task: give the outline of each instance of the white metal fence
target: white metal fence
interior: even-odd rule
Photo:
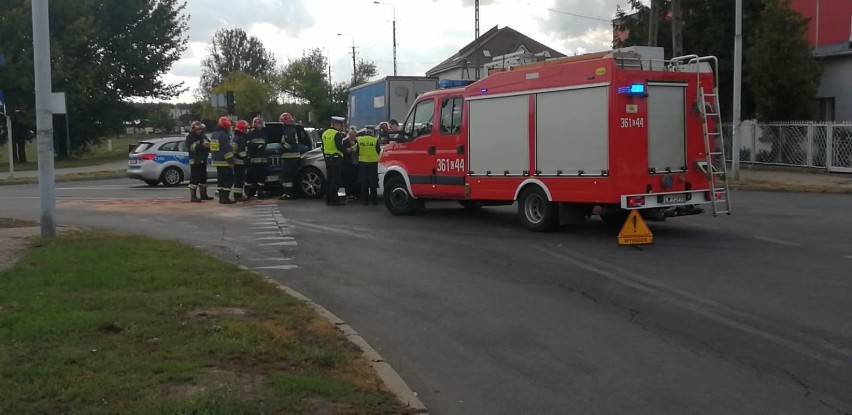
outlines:
[[[740,164],[760,164],[804,167],[825,169],[830,172],[845,172],[852,173],[852,123],[785,122],[781,123],[759,123],[752,121],[744,121],[740,128]],[[729,122],[723,125],[726,141],[727,153],[731,158],[732,126]]]

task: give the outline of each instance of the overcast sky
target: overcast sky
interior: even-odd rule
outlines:
[[[322,48],[332,62],[332,76],[335,81],[345,81],[351,78],[352,65],[350,52],[353,38],[336,33],[353,34],[357,57],[376,62],[380,76],[393,75],[392,42],[392,7],[373,4],[373,0],[192,0],[187,2],[187,11],[190,16],[188,49],[164,79],[169,82],[184,82],[190,89],[175,101],[193,102],[192,92],[198,85],[201,63],[214,32],[222,27],[240,27],[263,41],[267,49],[274,53],[280,66],[299,56],[307,49]],[[625,7],[627,0],[480,0],[480,33],[496,25],[511,27],[559,51],[568,54],[598,51],[609,48],[612,30],[608,20],[614,16],[617,4]],[[474,0],[381,0],[395,7],[397,25],[398,75],[420,75],[456,52],[474,38]],[[605,21],[573,16],[567,13],[577,14]]]

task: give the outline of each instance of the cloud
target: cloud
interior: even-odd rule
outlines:
[[[599,51],[609,48],[612,40],[612,30],[610,20],[615,17],[616,5],[625,6],[627,0],[555,0],[549,8],[550,12],[538,20],[541,30],[549,36],[560,40],[561,46],[569,53],[579,52],[580,48],[584,51]]]
[[[190,41],[209,42],[217,29],[224,27],[239,27],[247,31],[249,26],[261,23],[266,23],[272,25],[293,37],[299,36],[303,30],[315,26],[316,22],[303,1],[243,0],[193,0],[187,2],[187,11],[190,16],[189,29]]]

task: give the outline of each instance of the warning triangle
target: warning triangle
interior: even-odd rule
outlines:
[[[645,222],[637,210],[632,210],[628,216],[618,235],[618,244],[620,245],[653,244],[653,235]]]

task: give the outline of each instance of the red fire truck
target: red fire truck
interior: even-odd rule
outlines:
[[[517,203],[520,218],[529,229],[541,231],[599,214],[607,222],[621,225],[630,210],[638,209],[645,219],[661,219],[704,212],[700,205],[709,204],[714,215],[730,211],[716,82],[716,58],[690,55],[666,61],[650,59],[634,50],[617,50],[529,64],[495,73],[467,86],[422,93],[414,102],[401,129],[383,149],[381,157],[385,205],[394,214],[410,214],[422,208],[427,200],[457,200],[466,208]]]

